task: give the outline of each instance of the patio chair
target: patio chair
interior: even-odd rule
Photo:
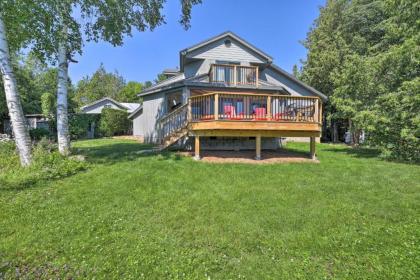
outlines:
[[[256,120],[267,120],[266,112],[266,108],[260,107],[259,108],[255,108],[254,113],[255,117],[253,118]]]
[[[224,111],[223,109],[224,118],[231,119],[235,118],[235,107],[231,105],[224,105]]]

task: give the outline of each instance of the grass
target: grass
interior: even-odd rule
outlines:
[[[0,189],[0,278],[62,278],[66,277],[108,279],[383,279],[415,279],[420,274],[420,229],[419,224],[420,186],[420,166],[389,162],[378,159],[373,150],[355,150],[339,145],[318,145],[320,164],[276,164],[272,165],[214,164],[199,162],[170,153],[159,155],[141,154],[136,152],[149,147],[131,141],[105,139],[76,142],[74,146],[91,162],[89,170],[64,179],[45,181],[27,189]],[[308,150],[308,144],[291,144],[291,148],[299,151]]]

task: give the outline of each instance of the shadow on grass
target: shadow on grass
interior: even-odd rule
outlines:
[[[16,181],[8,181],[1,178],[0,179],[0,193],[3,192],[16,191],[20,191],[31,188],[36,186],[39,181],[40,180],[31,179],[27,179]]]
[[[346,147],[341,149],[327,148],[323,149],[323,151],[339,153],[349,155],[353,157],[360,158],[379,158],[380,154],[380,151],[376,149],[363,147],[352,147],[348,146]]]
[[[81,155],[85,156],[87,162],[93,164],[93,166],[88,165],[86,169],[80,170],[74,173],[62,175],[58,178],[41,178],[37,172],[24,172],[18,176],[13,176],[0,177],[0,192],[19,191],[36,187],[46,182],[50,182],[63,179],[85,171],[90,168],[92,168],[95,164],[108,165],[114,164],[119,162],[135,160],[140,157],[150,157],[156,155],[156,152],[145,153],[146,150],[151,150],[154,146],[137,143],[114,143],[110,143],[93,145],[88,147],[80,147],[74,148],[73,153],[75,155]],[[170,153],[162,153],[161,160],[174,159],[174,156]]]
[[[310,152],[308,148],[308,151],[304,151],[296,148],[288,147],[287,146],[279,149],[280,152],[285,154],[289,154],[292,156],[300,157],[305,158],[310,158]]]
[[[168,151],[161,152],[153,151],[154,146],[153,145],[134,143],[111,143],[107,144],[89,147],[83,147],[75,148],[75,153],[85,155],[88,162],[100,164],[105,164],[109,165],[114,164],[119,162],[135,160],[135,159],[143,157],[150,157],[155,156],[159,154],[161,155],[161,159],[166,160],[172,159],[179,160],[180,157]]]

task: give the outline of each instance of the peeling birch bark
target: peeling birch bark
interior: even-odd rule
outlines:
[[[20,157],[21,166],[28,166],[31,162],[31,142],[26,121],[21,104],[16,82],[11,63],[5,27],[1,13],[0,14],[0,71],[2,75],[7,105],[17,149]]]

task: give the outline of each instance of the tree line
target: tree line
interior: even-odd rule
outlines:
[[[24,49],[28,50],[42,62],[48,62],[57,66],[55,100],[56,98],[56,122],[58,147],[61,154],[66,155],[70,154],[70,144],[68,114],[68,71],[69,63],[76,63],[73,56],[77,53],[82,54],[83,45],[87,41],[106,41],[115,46],[123,45],[124,36],[131,36],[134,30],[142,31],[154,29],[165,22],[162,10],[165,0],[141,0],[119,1],[81,0],[64,0],[60,1],[50,0],[2,0],[0,4],[0,71],[2,76],[5,99],[12,126],[16,144],[22,166],[28,166],[31,162],[31,143],[28,130],[26,126],[18,82],[10,55]],[[187,29],[190,24],[192,6],[201,2],[201,0],[182,0],[181,5],[181,15],[180,24]]]
[[[326,119],[324,137],[329,141],[338,141],[339,131],[350,130],[353,144],[358,144],[361,132],[365,132],[367,144],[381,149],[384,156],[398,159],[418,161],[420,157],[420,28],[419,22],[420,6],[419,0],[327,0],[326,5],[320,9],[320,14],[307,35],[304,45],[308,51],[307,57],[297,76],[329,97],[325,112]]]
[[[137,103],[141,102],[140,98],[136,95],[145,88],[153,84],[153,82],[147,81],[143,83],[134,81],[127,82],[117,71],[112,72],[108,72],[102,64],[101,64],[95,72],[82,78],[78,83],[74,84],[70,78],[67,80],[68,96],[68,104],[69,126],[70,134],[73,138],[77,138],[86,133],[86,120],[90,119],[87,117],[78,116],[81,107],[88,104],[105,97],[110,97],[119,102],[130,102]],[[25,114],[41,114],[47,118],[52,132],[54,132],[56,125],[56,121],[57,101],[55,96],[57,91],[57,68],[43,63],[31,54],[27,55],[12,55],[11,59],[18,86],[22,108]],[[3,83],[0,79],[0,130],[5,130],[3,126],[8,116],[8,111],[4,91]],[[46,131],[42,131],[47,135]]]

